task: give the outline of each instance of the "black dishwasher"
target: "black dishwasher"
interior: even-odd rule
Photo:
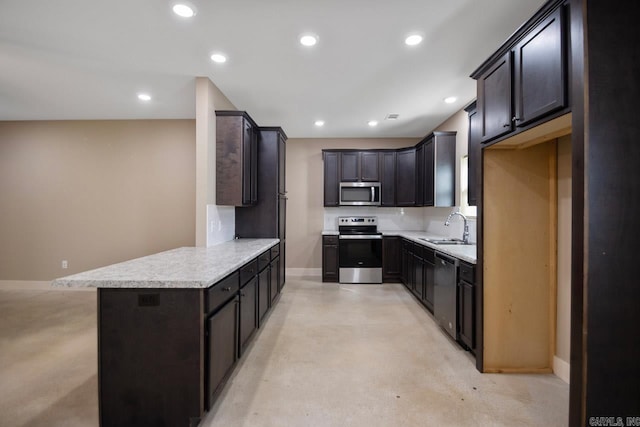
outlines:
[[[434,315],[438,324],[457,341],[457,289],[456,282],[458,259],[449,257],[436,251],[435,260],[435,265],[434,282],[435,286],[434,293]]]

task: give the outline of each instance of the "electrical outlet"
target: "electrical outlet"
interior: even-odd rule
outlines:
[[[62,260],[62,261],[61,265],[62,269],[67,269],[68,267],[68,261],[66,260]]]

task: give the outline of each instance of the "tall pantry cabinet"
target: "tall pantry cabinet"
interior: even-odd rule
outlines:
[[[258,136],[257,195],[257,202],[254,206],[246,207],[237,207],[235,213],[235,221],[236,235],[240,238],[280,238],[279,262],[277,263],[278,279],[278,292],[283,288],[285,281],[286,235],[286,207],[287,203],[286,188],[286,143],[287,137],[281,127],[259,127],[257,131]]]

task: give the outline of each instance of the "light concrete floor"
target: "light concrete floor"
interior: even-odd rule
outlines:
[[[567,425],[569,386],[554,375],[479,374],[475,369],[473,358],[454,343],[435,324],[431,315],[399,284],[371,285],[341,285],[289,278],[281,299],[245,354],[217,402],[201,423],[202,427],[271,426],[558,426]],[[96,293],[91,291],[0,290],[0,426],[97,426]]]

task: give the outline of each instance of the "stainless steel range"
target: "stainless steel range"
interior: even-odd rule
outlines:
[[[339,283],[367,283],[382,284],[382,234],[377,231],[377,217],[338,217],[339,239]]]

